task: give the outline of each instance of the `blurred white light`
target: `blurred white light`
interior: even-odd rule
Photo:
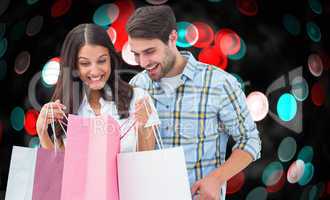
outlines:
[[[129,42],[126,42],[123,47],[122,52],[122,57],[125,62],[131,65],[138,65],[138,64],[135,60],[134,55],[131,51],[131,49],[128,43]]]
[[[49,86],[55,85],[57,82],[60,71],[60,65],[59,60],[58,58],[54,58],[47,62],[43,68],[42,73],[42,78],[43,82],[47,84]]]
[[[247,98],[247,105],[250,112],[254,121],[259,121],[265,118],[269,110],[269,105],[267,97],[262,93],[257,91],[250,93]]]
[[[288,170],[287,175],[287,179],[289,183],[296,183],[300,180],[304,173],[305,165],[304,161],[303,161],[299,159],[292,163]]]

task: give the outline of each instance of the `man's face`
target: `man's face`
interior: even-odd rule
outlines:
[[[134,55],[136,61],[142,68],[146,69],[150,78],[155,81],[159,81],[163,77],[165,77],[174,66],[175,60],[175,55],[169,46],[163,42],[159,39],[132,38],[130,36],[128,39],[129,44]]]

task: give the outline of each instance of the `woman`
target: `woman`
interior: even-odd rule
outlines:
[[[41,110],[37,122],[36,127],[41,146],[48,149],[54,148],[54,145],[48,133],[48,125],[54,120],[59,123],[65,119],[64,112],[89,117],[107,114],[111,116],[122,126],[122,130],[127,130],[132,126],[132,121],[136,120],[137,124],[137,129],[132,129],[121,141],[121,152],[135,151],[138,143],[138,151],[154,149],[155,139],[152,130],[154,126],[159,124],[159,118],[150,97],[147,92],[138,88],[134,88],[120,78],[116,71],[120,65],[120,59],[116,53],[113,45],[106,31],[100,27],[94,24],[81,24],[70,31],[66,37],[61,50],[60,59],[60,72],[51,102],[44,105]],[[60,148],[64,148],[61,129],[58,123],[56,125],[56,140]]]

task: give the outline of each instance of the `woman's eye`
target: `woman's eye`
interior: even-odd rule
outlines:
[[[80,63],[79,64],[79,65],[84,66],[86,66],[90,64],[86,62],[82,62]]]
[[[101,64],[106,62],[106,60],[99,60],[100,65]]]

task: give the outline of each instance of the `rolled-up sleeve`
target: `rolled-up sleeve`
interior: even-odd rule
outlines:
[[[150,82],[147,78],[144,72],[141,72],[137,74],[129,81],[129,84],[135,87],[138,87],[146,90],[149,86]]]
[[[224,128],[225,133],[233,137],[235,144],[231,150],[240,149],[247,152],[252,156],[253,160],[260,158],[261,146],[261,142],[258,131],[256,125],[251,116],[248,109],[246,102],[246,98],[237,81],[233,79],[229,78],[226,79],[221,87],[222,92],[219,112],[218,113],[220,121],[220,126]]]

